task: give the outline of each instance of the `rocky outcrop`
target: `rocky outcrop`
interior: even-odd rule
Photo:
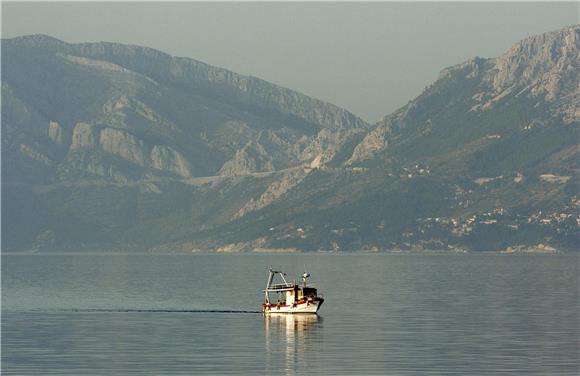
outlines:
[[[388,142],[388,136],[390,133],[390,128],[386,126],[378,126],[366,135],[362,142],[355,147],[351,157],[349,159],[346,164],[350,165],[356,162],[372,158],[376,154],[386,149]]]
[[[306,148],[301,152],[301,160],[305,162],[310,162],[317,158],[319,167],[333,158],[344,137],[344,135],[340,132],[332,132],[326,129],[319,132],[314,139],[311,140]]]
[[[151,164],[153,168],[164,171],[174,173],[183,178],[187,178],[191,177],[190,167],[186,159],[178,152],[167,146],[161,145],[155,145],[151,152]]]
[[[90,59],[85,57],[81,57],[75,56],[58,54],[58,56],[61,56],[69,62],[100,70],[111,71],[117,72],[130,73],[130,71],[121,67],[121,66],[105,61],[99,60]]]
[[[151,148],[142,140],[126,131],[114,128],[99,126],[83,123],[78,123],[75,127],[73,133],[73,142],[70,148],[71,152],[81,148],[97,148],[104,152],[121,158],[142,168],[150,168],[175,174],[183,178],[191,178],[191,171],[187,159],[180,153],[167,145],[155,145]],[[98,159],[89,159],[90,163],[74,164],[78,168],[83,169],[90,173],[100,176],[114,176],[110,166],[99,165]],[[52,125],[53,135],[57,140],[59,134],[56,125]]]
[[[524,39],[509,49],[505,54],[493,59],[485,59],[477,58],[442,71],[440,78],[444,79],[460,72],[468,79],[480,79],[480,91],[473,96],[474,104],[469,111],[483,111],[490,110],[501,101],[511,96],[526,96],[536,98],[548,102],[552,110],[553,115],[562,117],[566,123],[576,122],[580,120],[580,89],[577,84],[580,80],[580,73],[578,69],[580,58],[580,26],[576,25],[564,28],[557,31],[534,36]]]
[[[294,187],[301,183],[306,177],[309,174],[310,170],[306,170],[301,168],[297,168],[292,171],[285,172],[279,179],[270,184],[264,193],[258,198],[256,200],[252,199],[245,204],[234,216],[234,218],[239,218],[251,212],[264,208],[280,199]]]
[[[51,166],[55,163],[48,157],[40,152],[39,152],[29,145],[21,144],[20,147],[20,152],[24,155],[31,159],[41,163],[47,166]]]
[[[143,141],[132,135],[124,131],[111,128],[104,128],[100,131],[99,146],[105,151],[118,156],[140,166],[145,166],[147,155],[147,150]]]
[[[50,121],[52,122],[49,122],[48,131],[47,130],[48,137],[61,146],[64,142],[64,137],[63,130],[59,123],[54,121]]]
[[[99,140],[99,129],[93,125],[81,122],[77,123],[73,130],[71,149],[72,150],[81,148],[94,147],[98,144]]]
[[[504,54],[494,60],[495,65],[486,78],[491,84],[494,91],[499,93],[510,87],[526,88],[532,94],[537,96],[542,95],[547,101],[553,101],[559,96],[574,93],[578,94],[578,87],[579,77],[578,65],[580,57],[580,26],[571,26],[554,32],[533,36],[523,40],[512,47]]]
[[[245,175],[258,172],[265,172],[274,171],[274,167],[271,158],[260,143],[255,141],[251,141],[236,152],[233,158],[225,163],[219,171],[218,175],[225,176],[234,176]]]

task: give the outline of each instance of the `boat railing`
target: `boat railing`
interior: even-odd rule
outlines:
[[[291,291],[295,288],[292,286],[286,286],[288,287],[273,288],[269,288],[262,291],[266,292],[280,292],[287,291]]]

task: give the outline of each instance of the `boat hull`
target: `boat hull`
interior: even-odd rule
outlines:
[[[305,313],[316,314],[324,301],[323,298],[319,300],[313,300],[299,303],[291,305],[263,304],[262,309],[265,314],[284,314]]]

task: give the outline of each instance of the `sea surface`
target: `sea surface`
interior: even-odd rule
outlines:
[[[2,306],[1,361],[2,375],[350,375],[579,375],[580,357],[579,255],[437,254],[184,254],[50,254],[2,255]],[[326,300],[318,316],[298,315],[263,317],[260,310],[269,267],[282,268],[292,280],[306,269]]]

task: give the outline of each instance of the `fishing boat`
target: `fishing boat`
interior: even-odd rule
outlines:
[[[308,286],[306,281],[310,277],[310,273],[304,272],[301,277],[303,283],[299,284],[295,282],[289,283],[285,277],[285,273],[275,270],[270,269],[266,289],[264,290],[265,298],[262,308],[263,313],[267,314],[280,313],[305,313],[316,314],[325,300],[318,295],[316,287]],[[281,281],[275,282],[277,276]]]

